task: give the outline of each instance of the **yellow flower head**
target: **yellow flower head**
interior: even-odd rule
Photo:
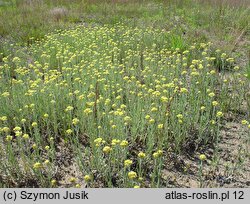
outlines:
[[[103,141],[103,140],[100,136],[98,139],[97,137],[94,141],[94,143],[97,143],[95,144],[100,143]]]
[[[68,112],[74,109],[73,108],[72,106],[68,106],[65,110],[65,112]]]
[[[55,186],[57,182],[56,181],[54,178],[52,181],[51,179],[51,185],[54,186]]]
[[[205,161],[206,159],[206,155],[205,154],[201,154],[199,157],[199,158],[201,161]]]
[[[35,144],[33,144],[32,147],[33,149],[37,149],[37,145]]]
[[[139,152],[138,155],[139,158],[145,158],[146,154],[142,152]]]
[[[210,121],[212,125],[216,124],[216,121],[214,120],[212,120]]]
[[[155,152],[154,151],[153,156],[154,158],[158,158],[163,155],[163,151],[161,150],[159,150]]]
[[[157,128],[158,126],[158,129],[163,129],[164,124],[163,126],[163,124],[158,124]]]
[[[34,169],[37,169],[42,168],[42,164],[40,162],[36,162],[33,166]]]
[[[37,125],[37,122],[33,122],[32,125],[32,127],[37,127],[38,123]]]
[[[67,131],[66,129],[66,134],[69,135],[73,133],[74,132],[70,129],[68,129]]]
[[[181,88],[180,91],[182,93],[188,93],[188,90],[185,88]]]
[[[183,119],[183,115],[182,114],[178,114],[176,117],[179,119]]]
[[[18,137],[22,135],[22,131],[16,131],[15,133],[15,137],[16,136]]]
[[[69,181],[72,183],[75,183],[76,182],[76,178],[75,177],[71,177]]]
[[[46,165],[50,163],[50,161],[49,160],[45,160],[44,163],[45,165],[46,163]]]
[[[200,108],[202,111],[205,110],[205,106],[201,106],[201,108]]]
[[[76,184],[75,187],[77,188],[81,188],[81,185],[80,184]]]
[[[85,182],[89,182],[91,180],[91,176],[89,175],[85,175],[84,178]]]
[[[86,108],[84,111],[85,114],[88,114],[93,112],[90,108]]]
[[[128,141],[124,140],[122,140],[120,144],[121,147],[125,147],[128,146]]]
[[[129,171],[131,172],[128,172],[128,176],[130,180],[131,178],[131,180],[137,178],[137,173],[133,171]]]
[[[124,119],[125,122],[130,122],[131,121],[131,117],[127,116],[125,116]]]
[[[218,104],[218,102],[217,101],[213,101],[212,104],[213,106],[217,106]]]
[[[110,153],[112,149],[111,147],[107,146],[106,145],[103,149],[103,152],[106,154]]]
[[[156,112],[158,109],[155,107],[154,106],[151,110],[151,112]]]
[[[116,139],[112,139],[112,143],[111,141],[112,146],[114,146],[120,143],[120,140]]]
[[[2,128],[3,132],[5,132],[6,133],[10,131],[10,128],[6,127],[4,127]]]
[[[6,97],[10,96],[9,92],[6,92],[2,93],[3,98],[4,97]]]
[[[29,139],[29,135],[27,134],[23,134],[23,138],[25,139]]]
[[[138,179],[140,183],[141,182],[144,180],[143,177],[139,177]]]
[[[150,119],[149,122],[151,124],[152,124],[156,121],[154,119]]]
[[[105,144],[106,143],[105,140],[103,140],[100,136],[98,139],[97,137],[94,141],[96,147],[98,147],[102,144]]]
[[[212,92],[208,94],[210,98],[211,97],[214,97],[216,95]]]
[[[130,159],[124,161],[124,166],[126,167],[130,167],[132,164],[133,163],[132,160],[128,160]]]
[[[13,131],[17,132],[15,131],[21,131],[21,127],[16,126],[18,127],[13,128]]]
[[[13,138],[13,136],[9,135],[6,136],[6,141],[11,141]]]
[[[244,125],[247,125],[248,123],[248,121],[247,120],[243,120],[240,122]]]
[[[7,121],[7,117],[6,116],[2,116],[0,119],[2,121]]]
[[[75,118],[72,120],[72,124],[75,125],[77,125],[79,123],[79,119]]]
[[[223,114],[220,110],[219,112],[217,112],[216,116],[219,118],[223,116]]]

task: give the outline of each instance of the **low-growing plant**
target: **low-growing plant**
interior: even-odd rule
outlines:
[[[218,54],[217,58],[223,63],[228,63],[232,68],[232,77],[227,78],[226,71],[218,72],[215,66],[216,59],[213,55],[211,43],[197,43],[189,47],[183,46],[169,49],[167,30],[150,27],[143,29],[126,26],[122,24],[116,24],[115,27],[109,25],[101,26],[94,25],[86,26],[80,26],[67,30],[62,30],[46,35],[43,40],[33,42],[23,55],[22,48],[13,55],[3,56],[3,63],[0,67],[0,128],[1,140],[0,147],[6,151],[1,151],[0,175],[4,175],[4,184],[10,186],[20,185],[19,181],[23,175],[28,175],[34,179],[35,186],[46,187],[56,186],[59,164],[57,160],[59,150],[63,144],[70,150],[70,154],[80,170],[88,186],[102,185],[108,187],[163,187],[162,174],[165,160],[171,152],[178,156],[187,150],[186,144],[191,142],[196,149],[209,145],[216,147],[220,140],[220,130],[223,123],[223,118],[231,106],[237,108],[243,99],[243,95],[246,91],[245,87],[248,82],[238,67],[234,65],[234,59],[224,54]],[[69,180],[71,184],[80,188],[80,178],[73,177]],[[202,175],[199,176],[203,187]],[[231,91],[232,84],[235,91]],[[17,182],[13,184],[9,180]]]

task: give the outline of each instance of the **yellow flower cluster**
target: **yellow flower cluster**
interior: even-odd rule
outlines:
[[[194,129],[197,134],[198,140],[209,141],[217,136],[223,116],[227,114],[228,104],[238,104],[240,100],[230,92],[231,83],[241,90],[243,95],[247,83],[245,77],[237,72],[241,68],[234,65],[235,60],[218,50],[214,53],[210,43],[196,43],[190,47],[180,48],[170,48],[167,39],[168,34],[163,30],[155,28],[140,29],[117,24],[114,28],[108,25],[98,26],[77,26],[73,29],[58,32],[46,35],[43,40],[34,43],[28,48],[33,60],[30,64],[17,51],[17,56],[5,56],[0,66],[0,80],[1,86],[0,101],[1,105],[0,114],[0,136],[4,137],[3,145],[7,155],[13,155],[11,151],[25,151],[15,155],[30,155],[27,164],[31,164],[31,169],[41,169],[51,173],[55,156],[55,149],[58,142],[71,146],[75,155],[80,156],[77,160],[82,161],[82,154],[87,157],[88,162],[80,165],[84,172],[91,172],[82,178],[88,186],[94,179],[94,171],[103,174],[102,178],[115,173],[114,178],[123,179],[129,186],[137,188],[143,186],[140,180],[144,175],[147,162],[159,165],[164,158],[163,153],[167,151],[164,147],[170,144],[179,151],[188,140],[190,131]],[[220,73],[216,70],[217,60],[233,66],[234,78],[227,77],[224,73]],[[69,181],[76,187],[82,187],[73,176]],[[250,126],[248,120],[241,120],[242,125]],[[56,186],[56,180],[50,180],[50,186]],[[202,161],[207,160],[204,154],[198,158]],[[41,162],[37,162],[37,158],[47,158]],[[204,131],[196,130],[206,130],[210,134],[203,135]],[[114,173],[113,168],[119,172]]]

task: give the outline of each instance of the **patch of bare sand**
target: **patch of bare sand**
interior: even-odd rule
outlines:
[[[238,120],[233,122],[226,122],[225,125],[221,131],[221,139],[218,145],[218,156],[217,165],[213,165],[212,159],[215,152],[213,149],[207,149],[205,153],[208,159],[203,166],[202,171],[203,187],[250,187],[250,180],[249,137],[248,129],[242,125]],[[163,170],[162,175],[165,181],[165,185],[168,187],[191,187],[195,188],[200,187],[199,170],[199,164],[198,153],[192,156],[188,155],[182,156],[172,161],[167,164],[167,168]],[[180,165],[176,165],[179,163]]]

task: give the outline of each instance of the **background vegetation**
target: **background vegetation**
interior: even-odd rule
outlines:
[[[248,0],[106,0],[0,0],[0,105],[0,187],[7,187],[103,187],[154,187],[175,186],[188,187],[249,186],[248,174],[250,167],[249,156],[249,116],[250,104],[249,81],[250,76],[249,57],[249,35],[250,9]]]

